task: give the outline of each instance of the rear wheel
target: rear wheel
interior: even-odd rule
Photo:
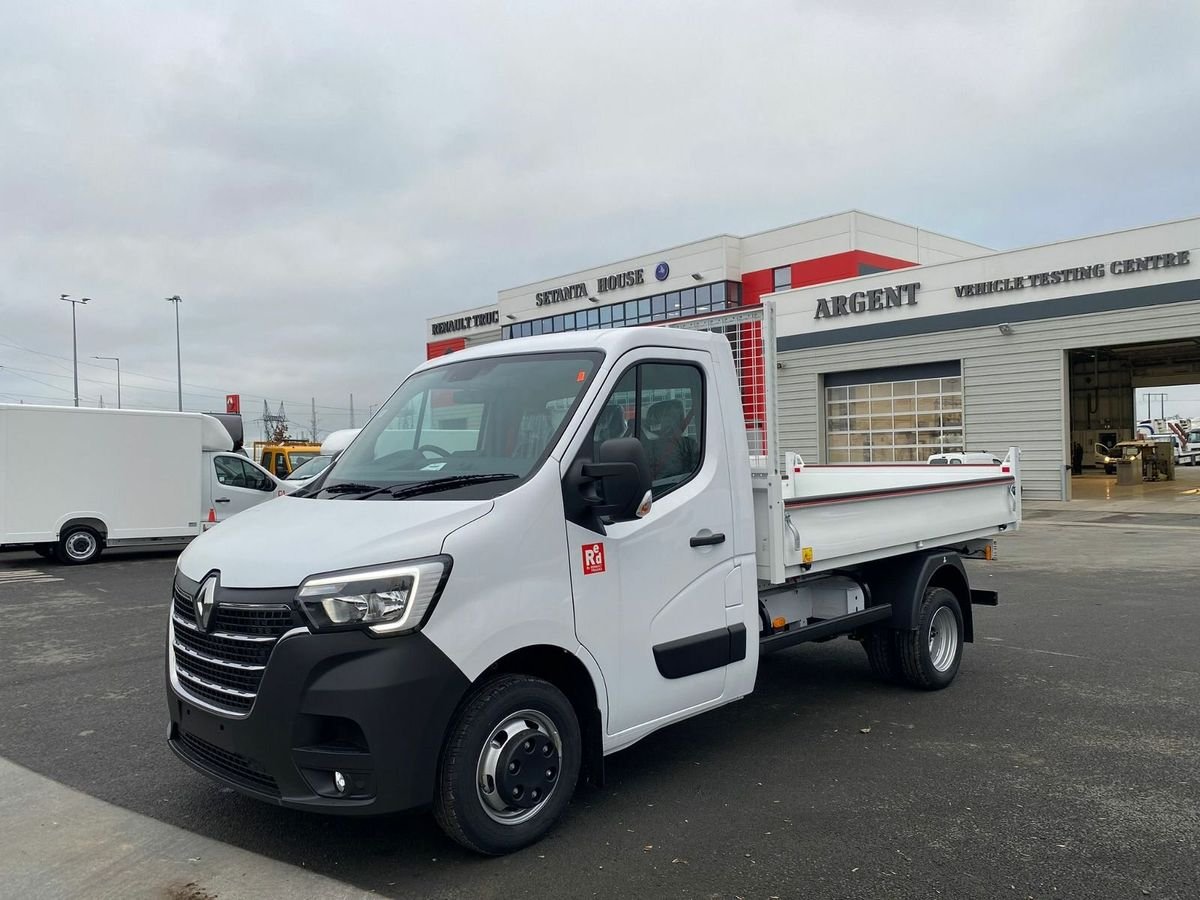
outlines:
[[[555,685],[529,675],[503,675],[483,684],[460,711],[450,731],[439,766],[434,816],[447,834],[467,848],[488,855],[506,854],[539,840],[563,813],[573,794],[581,767],[582,747],[578,721],[570,701]]]
[[[53,558],[55,550],[55,545],[49,544],[39,544],[34,547],[35,552],[40,556],[44,558]]]
[[[98,533],[89,526],[70,526],[64,531],[54,549],[55,557],[62,563],[68,565],[80,565],[90,563],[99,557],[103,549],[103,542]]]
[[[899,659],[896,641],[896,633],[889,627],[876,627],[867,632],[863,639],[863,644],[872,672],[881,679],[891,682],[902,681],[903,673]]]
[[[952,591],[943,587],[930,587],[925,592],[917,620],[917,629],[896,633],[896,648],[904,681],[913,686],[928,690],[936,690],[946,687],[954,680],[960,664],[964,637],[963,617],[958,599]]]

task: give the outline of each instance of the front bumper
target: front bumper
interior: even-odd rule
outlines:
[[[180,759],[204,774],[243,793],[279,805],[336,814],[379,814],[426,806],[433,800],[438,756],[449,721],[469,685],[467,678],[431,641],[419,633],[379,639],[362,632],[319,634],[297,631],[284,636],[273,649],[251,709],[243,717],[222,714],[189,699],[173,687],[168,670],[169,746]],[[334,787],[333,772],[345,774],[347,786],[340,795]]]

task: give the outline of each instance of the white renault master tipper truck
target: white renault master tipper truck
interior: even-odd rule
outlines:
[[[225,426],[215,418],[196,413],[0,404],[0,550],[30,547],[67,565],[94,562],[106,547],[150,547],[180,545],[197,536],[206,527],[291,489],[243,456],[232,452],[233,442]]]
[[[197,539],[179,559],[169,620],[167,683],[170,747],[182,760],[222,783],[282,806],[341,814],[379,813],[431,805],[439,824],[462,845],[490,855],[512,851],[541,837],[565,809],[581,777],[601,783],[604,757],[665,726],[742,698],[754,689],[760,655],[843,633],[861,640],[876,673],[927,690],[950,685],[973,633],[973,605],[997,603],[996,593],[971,590],[963,557],[992,558],[992,535],[1019,526],[1019,453],[991,466],[805,466],[776,447],[773,309],[765,306],[665,327],[595,330],[493,343],[427,362],[410,375],[332,466],[299,492],[248,512]],[[453,449],[430,436],[457,433]]]

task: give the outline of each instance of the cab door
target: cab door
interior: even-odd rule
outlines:
[[[668,360],[653,348],[643,348],[624,356],[599,395],[605,399],[591,411],[586,435],[565,467],[593,459],[598,445],[610,437],[635,437],[644,445],[651,467],[654,501],[645,518],[604,525],[605,535],[574,521],[566,521],[577,637],[601,668],[608,696],[608,733],[612,735],[675,716],[722,697],[727,665],[745,657],[745,628],[727,626],[726,587],[733,571],[733,514],[730,474],[716,390],[710,385],[711,361],[707,353],[671,350]],[[564,478],[564,490],[576,489]]]
[[[277,483],[268,473],[243,457],[232,453],[218,453],[213,456],[211,465],[212,495],[217,521],[221,521],[236,513],[252,507],[275,496],[277,492]]]

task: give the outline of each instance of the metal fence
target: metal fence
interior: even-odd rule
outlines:
[[[764,300],[760,305],[669,323],[668,327],[721,334],[730,342],[739,384],[745,430],[751,459],[752,475],[778,475],[782,464],[781,453],[778,446],[777,403],[775,378],[776,362],[776,345],[774,300]]]

